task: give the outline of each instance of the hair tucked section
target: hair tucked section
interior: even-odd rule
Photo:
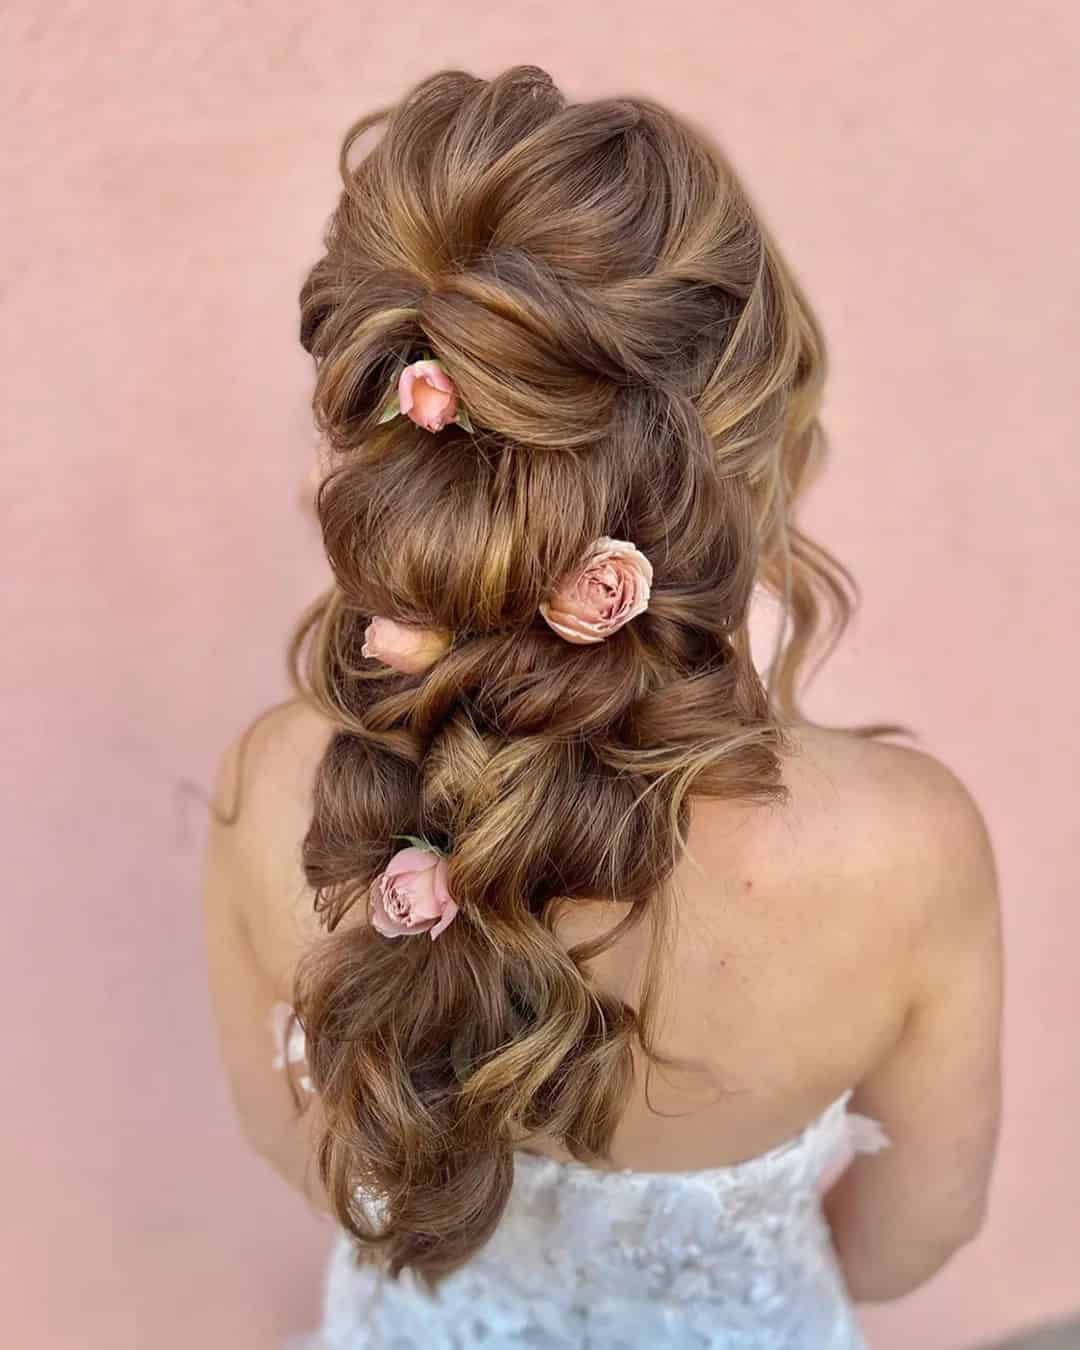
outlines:
[[[432,1281],[463,1263],[492,1232],[510,1193],[514,1146],[534,1131],[557,1137],[580,1159],[605,1157],[631,1082],[634,1042],[656,1059],[650,1033],[656,969],[636,1010],[591,983],[589,960],[646,916],[655,925],[654,962],[666,924],[667,882],[682,851],[693,794],[768,802],[782,797],[783,725],[751,662],[746,616],[758,580],[783,599],[795,632],[775,670],[782,708],[793,708],[793,675],[818,624],[818,593],[847,621],[849,575],[796,530],[788,517],[815,446],[823,356],[817,325],[721,155],[659,105],[636,98],[568,105],[543,70],[521,65],[488,82],[451,70],[422,81],[398,106],[358,122],[341,148],[344,189],[301,297],[301,338],[316,362],[315,418],[335,457],[317,500],[335,585],[302,622],[291,651],[294,679],[339,728],[321,764],[303,862],[329,933],[299,970],[296,1000],[326,1126],[318,1161],[337,1216],[362,1245]],[[630,540],[652,565],[649,607],[603,640],[576,646],[544,623],[540,608],[596,539]],[[346,921],[405,837],[419,836],[445,855],[457,917],[435,942]],[[403,367],[426,351],[450,373],[472,422],[431,429],[380,415]],[[446,631],[451,645],[423,673],[407,674],[361,654],[371,616]],[[566,951],[553,934],[558,906],[603,896],[627,903],[626,917],[602,940]],[[358,135],[384,121],[382,139],[352,168],[347,156]],[[358,1187],[381,1202],[378,1223],[358,1197]]]

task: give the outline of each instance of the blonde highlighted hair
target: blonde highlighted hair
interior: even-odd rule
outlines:
[[[339,158],[343,189],[301,294],[301,341],[315,361],[314,415],[331,458],[317,508],[335,583],[301,621],[289,654],[295,684],[338,728],[320,766],[302,862],[329,934],[300,965],[295,1000],[326,1125],[317,1161],[337,1216],[362,1247],[432,1283],[470,1257],[497,1225],[512,1184],[514,1146],[535,1132],[557,1138],[580,1160],[605,1158],[632,1082],[634,1044],[659,1061],[652,1035],[660,950],[671,903],[668,882],[683,850],[693,796],[769,802],[786,798],[780,770],[802,662],[828,620],[831,651],[859,596],[851,574],[793,523],[794,503],[823,455],[818,415],[826,361],[819,324],[723,155],[683,120],[645,97],[569,103],[542,69],[520,64],[489,81],[448,69],[420,81],[397,106],[363,117],[346,134]],[[602,644],[566,644],[539,619],[539,604],[594,539],[606,535],[635,542],[655,568],[650,608]],[[459,917],[437,941],[384,938],[365,924],[344,923],[405,835],[422,835],[446,851]],[[404,418],[377,420],[399,369],[427,349],[452,373],[474,425],[431,434]],[[452,631],[452,648],[423,675],[404,675],[361,658],[362,632],[372,614]],[[653,924],[651,969],[637,1009],[598,989],[588,962],[645,917]],[[561,907],[600,896],[626,902],[626,915],[605,937],[565,950],[553,931]],[[747,615],[758,583],[777,596],[784,618],[766,689],[751,660]],[[362,134],[381,123],[382,137],[354,166],[349,153]],[[373,1225],[359,1191],[381,1200],[383,1221]],[[906,730],[880,725],[850,729],[864,736]]]

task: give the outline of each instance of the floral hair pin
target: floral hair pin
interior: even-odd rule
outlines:
[[[576,645],[601,642],[646,609],[650,598],[653,570],[648,558],[630,542],[604,536],[594,542],[574,570],[565,577],[551,598],[540,603],[540,611],[545,621],[559,636]]]
[[[426,840],[412,836],[396,836],[407,840],[411,845],[395,853],[385,869],[370,885],[370,923],[381,935],[391,938],[427,932],[434,941],[449,925],[458,914],[458,906],[449,893],[447,856]]]
[[[443,629],[404,624],[389,618],[374,615],[365,628],[361,653],[364,657],[378,660],[404,673],[419,674],[425,671],[449,649],[453,635]]]
[[[431,432],[441,431],[449,422],[455,422],[468,431],[473,432],[472,424],[460,402],[459,392],[454,382],[439,360],[430,357],[407,364],[399,375],[396,391],[378,421],[379,425],[401,415],[407,416],[416,424]]]

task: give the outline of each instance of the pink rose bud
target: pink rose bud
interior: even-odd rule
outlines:
[[[650,561],[631,543],[606,537],[596,540],[576,570],[565,578],[552,598],[541,603],[540,612],[550,627],[567,641],[577,644],[599,643],[648,607],[653,571]]]
[[[398,399],[400,411],[420,426],[432,432],[441,431],[447,423],[456,419],[458,408],[458,394],[454,383],[438,360],[430,359],[413,362],[402,370],[398,383]]]
[[[380,934],[392,938],[429,931],[432,941],[445,930],[457,914],[458,907],[450,895],[448,887],[448,867],[446,859],[435,851],[419,847],[408,847],[397,852],[382,873],[373,881],[369,890],[371,924]]]
[[[391,619],[377,616],[370,620],[365,630],[362,656],[376,659],[404,673],[417,674],[424,672],[449,649],[452,637],[446,630],[403,624]]]

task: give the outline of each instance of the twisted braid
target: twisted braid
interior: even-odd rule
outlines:
[[[432,1281],[462,1263],[492,1232],[510,1193],[513,1147],[535,1131],[552,1135],[583,1160],[606,1156],[632,1081],[634,1044],[659,1063],[652,1026],[671,875],[683,849],[693,794],[768,802],[785,798],[779,770],[786,732],[751,660],[746,619],[755,582],[769,577],[796,598],[799,656],[816,624],[820,585],[846,618],[845,572],[788,530],[788,512],[815,444],[823,355],[816,323],[720,154],[660,106],[637,98],[568,105],[543,70],[521,65],[488,82],[451,70],[422,81],[397,107],[365,118],[348,132],[340,154],[344,189],[301,295],[301,340],[316,361],[315,418],[336,457],[317,502],[334,585],[301,622],[290,653],[295,682],[339,727],[321,765],[303,862],[329,933],[298,971],[296,1003],[307,1034],[310,1072],[327,1119],[319,1163],[337,1214],[361,1244]],[[539,604],[593,538],[632,539],[656,569],[649,610],[597,646],[571,646],[537,620]],[[461,916],[437,942],[388,941],[368,925],[343,922],[394,852],[394,835],[422,834],[448,853],[450,886]],[[462,391],[476,434],[450,424],[435,437],[404,419],[377,421],[387,387],[418,346],[435,352]],[[363,629],[373,614],[451,631],[453,646],[425,675],[406,675],[362,660]],[[654,927],[644,991],[636,1008],[594,986],[589,962],[647,917]],[[554,933],[562,907],[597,897],[621,901],[623,916],[606,935],[565,950]],[[347,160],[355,139],[383,119],[384,137],[354,169]],[[385,1202],[378,1226],[357,1198],[358,1185]]]

